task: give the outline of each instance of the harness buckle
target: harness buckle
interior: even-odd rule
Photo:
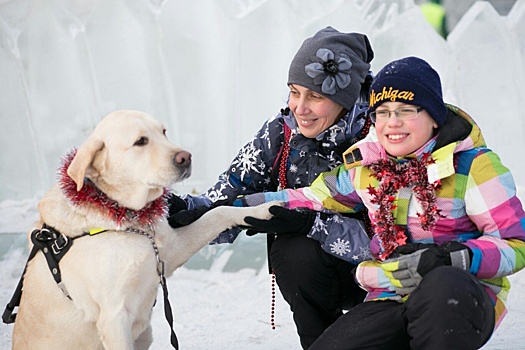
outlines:
[[[62,250],[67,246],[69,242],[69,238],[66,236],[62,234],[54,241],[54,242],[52,245],[52,249],[54,254],[57,255],[59,254],[61,250]],[[61,245],[59,241],[61,237],[62,239],[62,243]]]

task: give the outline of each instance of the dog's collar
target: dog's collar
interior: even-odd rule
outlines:
[[[110,198],[95,186],[91,180],[85,178],[84,185],[79,192],[76,190],[76,184],[72,178],[67,174],[67,170],[77,152],[76,148],[71,150],[63,157],[62,162],[58,170],[58,182],[61,190],[71,205],[80,207],[89,205],[95,207],[109,219],[115,222],[119,228],[125,224],[131,224],[145,226],[149,226],[153,225],[158,221],[166,217],[168,210],[168,199],[171,191],[165,187],[163,194],[155,200],[149,203],[143,208],[139,210],[135,210],[120,206],[116,201]]]
[[[90,236],[105,232],[107,231],[107,229],[99,228],[93,228],[89,230],[88,233]]]

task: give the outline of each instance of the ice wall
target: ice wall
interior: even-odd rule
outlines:
[[[202,191],[215,182],[217,175],[225,168],[240,146],[252,137],[263,121],[284,106],[287,95],[286,79],[289,62],[303,40],[321,28],[330,25],[342,31],[356,31],[368,34],[376,55],[371,67],[376,72],[389,61],[407,55],[417,55],[426,59],[441,73],[446,101],[459,105],[474,116],[481,126],[489,144],[512,170],[519,184],[524,184],[525,166],[518,155],[524,148],[524,130],[525,0],[518,0],[508,16],[502,17],[486,2],[475,2],[445,41],[431,29],[412,0],[198,0],[2,0],[0,9],[0,200],[37,197],[54,182],[56,167],[65,151],[81,143],[104,114],[116,109],[139,109],[156,116],[165,123],[171,140],[191,151],[194,156],[194,176],[174,188],[180,192]]]

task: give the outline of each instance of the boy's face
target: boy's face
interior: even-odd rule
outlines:
[[[417,118],[406,120],[401,120],[392,112],[387,120],[382,122],[376,121],[375,126],[379,142],[385,149],[388,154],[397,157],[411,154],[422,146],[433,137],[434,128],[438,127],[437,123],[431,117],[425,109],[417,113]],[[415,106],[399,102],[386,102],[377,107],[376,112],[383,110],[393,111],[405,107],[413,108],[420,106]]]

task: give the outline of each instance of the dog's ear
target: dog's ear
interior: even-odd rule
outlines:
[[[83,186],[84,182],[84,178],[88,169],[91,165],[97,153],[104,148],[104,142],[101,140],[92,136],[84,142],[78,150],[75,156],[67,170],[67,174],[72,178],[77,185],[77,191],[80,191]]]

